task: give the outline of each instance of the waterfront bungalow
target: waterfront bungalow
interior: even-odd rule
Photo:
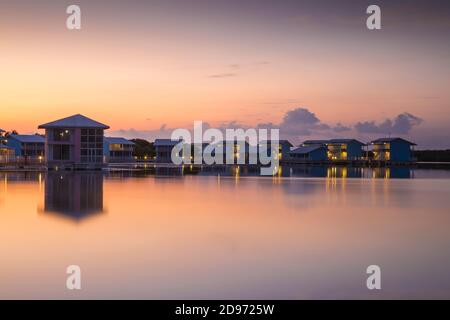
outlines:
[[[213,143],[214,147],[218,149],[217,154],[222,158],[223,164],[227,164],[227,157],[231,157],[233,160],[233,164],[248,164],[251,150],[255,149],[255,147],[251,148],[248,142],[243,140],[226,140]],[[232,155],[227,155],[228,150],[232,152]],[[214,150],[211,156],[215,156]]]
[[[103,152],[105,162],[114,163],[134,162],[133,153],[135,144],[131,141],[124,138],[118,137],[104,137]]]
[[[371,141],[370,143],[374,157],[373,159],[379,161],[396,161],[400,162],[405,161],[413,161],[413,147],[417,144],[398,137],[393,138],[382,138]]]
[[[329,140],[307,140],[303,142],[301,146],[326,146]]]
[[[80,169],[100,169],[103,165],[103,147],[104,131],[110,127],[101,123],[79,114],[40,125],[38,129],[45,129],[45,150],[47,166],[53,169],[63,168]]]
[[[26,135],[12,134],[7,137],[2,141],[9,147],[13,149],[15,156],[26,161],[34,161],[38,162],[43,161],[45,153],[45,138],[40,135]]]
[[[322,146],[326,147],[327,151],[327,156],[328,160],[336,161],[343,160],[359,160],[364,158],[364,152],[363,147],[365,144],[355,139],[330,139],[328,140],[307,140],[303,142],[302,146]]]
[[[172,163],[171,154],[174,147],[181,142],[182,142],[182,140],[160,139],[155,139],[154,144],[155,149],[156,153],[156,162],[161,163]],[[180,156],[183,157],[183,153],[182,150]]]
[[[361,160],[364,156],[364,152],[363,148],[365,144],[355,139],[329,139],[327,145],[328,150],[327,154],[329,160]]]
[[[14,148],[9,147],[0,143],[0,164],[3,164],[11,162],[15,159],[15,152]]]
[[[324,161],[328,159],[327,154],[327,147],[319,144],[315,144],[313,145],[301,146],[290,151],[290,160],[295,161],[299,160],[300,161]]]
[[[202,159],[202,163],[204,163],[204,159],[203,155],[206,148],[209,144],[210,143],[194,143],[192,144],[191,145],[191,163],[194,163],[196,158],[199,159],[201,158]]]
[[[280,161],[285,160],[283,159],[288,159],[290,152],[290,151],[293,146],[288,140],[279,140],[279,148],[277,156]],[[260,145],[264,146],[266,148],[267,152],[266,154],[268,154],[268,150],[271,150],[271,140],[268,140],[260,142]]]

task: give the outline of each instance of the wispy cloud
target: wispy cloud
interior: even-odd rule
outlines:
[[[424,120],[408,112],[404,112],[393,119],[387,119],[380,123],[376,123],[375,121],[370,121],[358,122],[355,126],[356,130],[361,133],[369,133],[392,134],[406,134],[410,132],[413,127],[420,125]]]
[[[238,75],[235,73],[221,73],[219,74],[214,74],[206,76],[209,78],[223,78],[234,77]]]

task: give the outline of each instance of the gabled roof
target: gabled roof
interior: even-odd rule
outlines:
[[[308,145],[313,145],[311,144],[319,145],[323,145],[328,143],[330,141],[326,140],[307,140],[303,142],[303,144]]]
[[[293,145],[287,140],[285,140],[281,139],[283,140],[279,140],[279,145],[288,145],[289,147],[293,147]],[[259,143],[261,144],[266,144],[270,145],[271,144],[271,140],[264,140]]]
[[[72,116],[61,119],[51,122],[45,124],[39,125],[38,129],[57,128],[90,128],[105,129],[109,129],[109,126],[106,125],[91,119],[80,114],[77,114]]]
[[[37,135],[17,135],[13,134],[7,137],[9,138],[6,139],[14,139],[20,142],[25,143],[45,143],[45,139],[43,136]]]
[[[6,131],[0,128],[0,134],[2,132],[6,132]]]
[[[399,141],[412,145],[418,145],[414,143],[399,137],[393,137],[391,138],[381,138],[371,141],[372,144],[383,143],[387,143],[395,141]]]
[[[154,144],[155,148],[157,146],[174,146],[183,141],[184,140],[180,140],[162,139],[155,139]]]
[[[131,141],[121,137],[104,137],[104,141],[111,144],[115,144],[130,145],[134,145],[135,143]]]
[[[291,151],[290,152],[290,153],[299,154],[307,154],[311,152],[325,147],[317,145],[316,145],[314,146],[302,146],[295,149]]]
[[[365,143],[361,142],[358,140],[350,138],[348,138],[343,139],[331,139],[330,138],[329,143],[344,143],[342,144],[348,143],[355,142],[362,145],[365,145]]]

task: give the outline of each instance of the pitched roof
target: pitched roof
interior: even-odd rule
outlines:
[[[66,128],[92,128],[105,129],[109,129],[109,126],[106,125],[91,119],[80,114],[77,114],[72,116],[61,119],[51,122],[45,124],[39,125],[38,129],[57,128],[61,127]]]
[[[155,139],[154,144],[154,146],[174,146],[181,142],[182,142],[182,140],[178,140],[164,139]]]
[[[314,144],[318,145],[319,144],[325,144],[329,142],[328,140],[307,140],[302,143],[304,144],[310,144],[308,145]]]
[[[45,139],[43,136],[37,135],[17,135],[13,134],[8,137],[9,140],[11,138],[23,143],[45,143]]]
[[[329,143],[347,143],[354,142],[358,143],[362,145],[365,145],[365,143],[361,142],[358,140],[350,138],[346,138],[344,139],[331,139],[330,138]]]
[[[6,131],[0,128],[0,132],[6,132]]]
[[[109,143],[112,144],[133,145],[135,144],[135,143],[131,141],[121,137],[104,137],[104,141]]]
[[[391,138],[381,138],[371,141],[372,144],[381,143],[388,143],[394,141],[401,141],[407,143],[411,145],[418,145],[414,143],[399,137],[393,137]]]
[[[289,152],[296,154],[306,154],[319,149],[323,148],[323,146],[316,145],[314,146],[302,146],[295,149]]]
[[[281,145],[285,144],[289,146],[289,147],[293,147],[293,146],[288,140],[284,140],[282,139],[280,140],[279,141],[279,145]],[[272,140],[264,140],[259,143],[261,144],[270,144]]]

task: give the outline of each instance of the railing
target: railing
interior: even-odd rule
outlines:
[[[14,156],[2,156],[4,155],[0,156],[0,166],[41,166],[45,164],[45,160],[43,156],[38,157],[34,157]]]

